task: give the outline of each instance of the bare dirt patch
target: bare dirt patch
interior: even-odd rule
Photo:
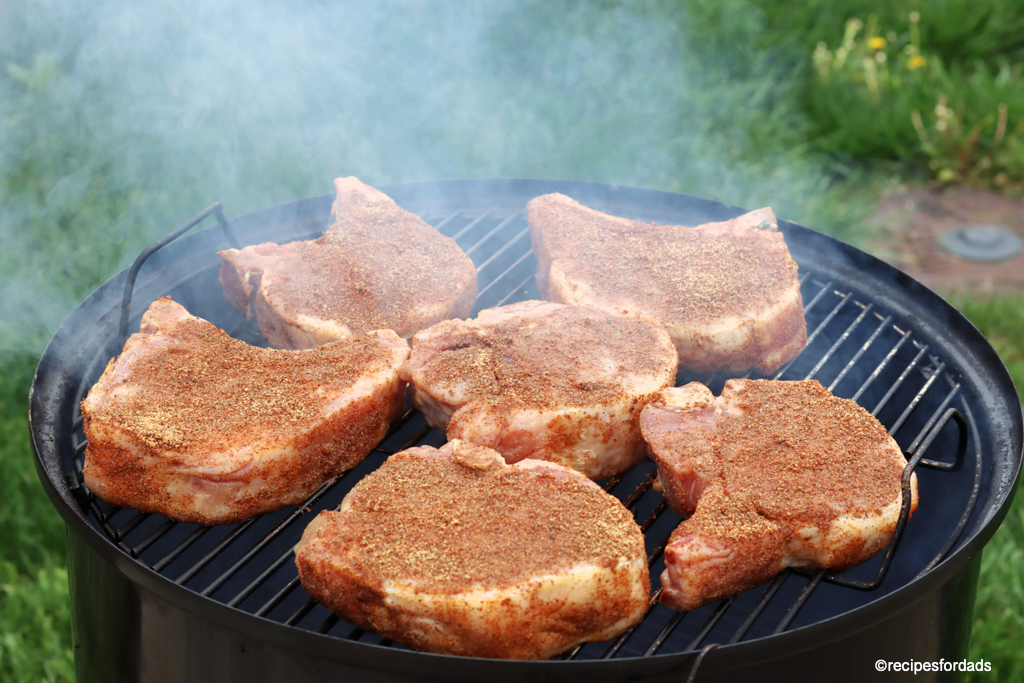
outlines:
[[[999,263],[979,263],[963,259],[948,252],[940,245],[940,238],[946,231],[972,224],[989,224],[1007,228],[1024,238],[1024,199],[1008,197],[990,191],[960,188],[948,190],[925,188],[910,188],[884,196],[870,221],[878,228],[875,238],[870,241],[869,250],[938,292],[946,294],[957,291],[969,291],[977,293],[1024,291],[1024,253]]]

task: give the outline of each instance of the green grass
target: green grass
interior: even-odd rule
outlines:
[[[1024,171],[1024,6],[999,0],[981,0],[977,2],[900,0],[888,3],[859,0],[795,3],[784,0],[753,0],[765,16],[765,29],[760,43],[795,63],[803,84],[796,88],[794,101],[806,115],[811,147],[859,162],[895,164],[905,173],[929,173],[943,182],[983,184],[1020,192]]]
[[[4,363],[0,368],[0,413],[4,418],[0,425],[0,497],[3,503],[0,507],[0,528],[20,541],[15,545],[7,543],[0,544],[0,562],[8,562],[20,572],[32,572],[41,564],[63,561],[64,531],[63,523],[41,489],[32,458],[27,420],[28,404],[28,391],[36,359],[23,357]]]
[[[71,645],[70,610],[66,567],[61,564],[43,564],[27,574],[18,570],[13,563],[0,561],[0,624],[4,625],[0,638],[0,678],[5,681],[45,682],[74,681],[74,663]]]
[[[27,423],[28,389],[34,367],[34,358],[23,357],[0,364],[0,502],[0,529],[4,529],[4,541],[0,545],[0,681],[65,681],[74,679],[68,589],[64,553],[64,524],[41,488],[33,463]]]
[[[1024,297],[1024,293],[1007,293],[989,297],[973,298],[963,294],[954,294],[952,299],[955,304],[983,333],[998,353],[1006,365],[1019,391],[1024,393]]]
[[[841,34],[846,21],[854,16],[865,20],[874,15],[880,25],[892,26],[905,22],[910,12],[917,11],[921,14],[921,31],[926,40],[951,63],[965,63],[977,60],[995,60],[1001,57],[1024,57],[1024,8],[1020,4],[1001,0],[978,0],[967,4],[959,0],[893,0],[885,3],[874,0],[808,0],[799,3],[788,0],[754,0],[754,4],[765,14],[765,42],[772,45],[783,43],[792,44],[795,51],[810,53],[818,42],[835,33]]]

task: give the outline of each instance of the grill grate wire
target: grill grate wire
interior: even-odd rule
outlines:
[[[136,559],[177,533],[180,538],[164,545],[159,557],[144,560],[147,567],[206,597],[280,623],[353,640],[377,638],[327,612],[301,588],[291,557],[299,534],[295,522],[307,514],[339,505],[344,483],[359,479],[354,473],[373,468],[395,452],[419,444],[440,445],[445,437],[432,431],[414,410],[407,410],[363,464],[323,485],[299,507],[231,525],[204,527],[108,505],[91,494],[81,481],[85,447],[79,403],[102,369],[101,352],[79,387],[72,424],[73,466],[68,474],[75,497],[94,522],[119,549]],[[910,472],[919,467],[948,473],[964,467],[969,437],[978,442],[969,410],[943,362],[928,355],[928,347],[894,324],[893,316],[879,313],[874,303],[861,303],[854,290],[844,291],[803,263],[800,278],[810,332],[805,353],[779,370],[772,379],[811,379],[840,362],[838,372],[827,386],[832,391],[858,374],[865,375],[850,397],[856,401],[871,396],[874,385],[912,349],[913,355],[875,404],[872,415],[880,415],[900,390],[924,376],[924,382],[908,400],[901,396],[903,409],[895,419],[883,420],[894,439],[942,379],[950,387],[904,450],[910,461],[904,476],[907,492]],[[491,210],[472,217],[460,211],[426,220],[456,240],[467,254],[474,256],[481,282],[475,311],[539,295],[534,278],[536,260],[525,236],[529,233],[523,210],[502,217]],[[769,607],[782,599],[783,587],[794,577],[806,581],[769,633],[785,632],[822,583],[858,590],[874,590],[883,583],[905,529],[909,503],[905,501],[903,515],[872,581],[860,581],[822,571],[786,569],[766,586],[746,592],[762,595],[745,612],[737,628],[719,639],[723,645],[742,642]],[[590,657],[610,659],[625,653],[651,657],[673,641],[681,623],[699,618],[704,610],[672,613],[652,639],[633,645],[656,611],[660,588],[653,593],[645,621],[598,648]],[[647,535],[668,510],[668,503],[651,488],[657,472],[649,464],[634,489],[624,496],[618,493],[629,473],[604,482],[604,489],[620,497]],[[740,600],[732,597],[718,601],[689,638],[671,649],[675,652],[696,652]],[[921,571],[934,567],[955,546],[974,508],[981,482],[981,451],[975,446],[973,489],[959,522],[938,554]],[[959,448],[955,462],[940,462],[922,457],[950,420],[959,428]],[[662,530],[647,559],[653,572],[663,555],[672,524]],[[589,649],[583,644],[559,656],[573,660]],[[272,589],[258,604],[247,604],[265,585]],[[724,377],[684,377],[684,381],[698,379],[712,386]],[[872,330],[857,347],[852,348],[858,330]],[[819,336],[834,339],[823,351],[814,344]],[[140,528],[147,534],[132,544],[126,539]],[[852,322],[844,322],[844,311],[857,310]],[[174,567],[182,557],[192,560],[184,567]],[[248,322],[229,332],[236,338]],[[279,612],[284,603],[292,604],[286,615]],[[253,577],[238,581],[244,569]],[[392,641],[382,640],[376,644],[392,647]]]

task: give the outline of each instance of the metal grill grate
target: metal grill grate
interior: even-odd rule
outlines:
[[[732,644],[811,624],[861,605],[894,590],[936,565],[954,548],[975,507],[982,475],[982,455],[970,408],[945,366],[911,330],[899,327],[893,317],[856,290],[838,287],[809,263],[799,263],[809,334],[807,350],[773,377],[781,379],[815,378],[837,395],[855,399],[878,417],[901,445],[910,462],[903,480],[908,491],[910,471],[917,469],[923,493],[918,515],[928,515],[941,531],[924,533],[906,520],[906,509],[890,546],[876,558],[840,576],[823,571],[786,570],[768,584],[688,613],[676,612],[657,604],[657,591],[643,623],[609,642],[584,644],[558,657],[562,659],[622,658],[695,651],[713,644]],[[337,618],[309,597],[299,583],[291,551],[306,524],[321,510],[336,508],[350,487],[394,453],[417,444],[440,446],[445,436],[429,428],[420,414],[407,410],[365,462],[317,490],[303,505],[231,525],[204,527],[109,505],[93,496],[81,483],[85,444],[79,405],[89,387],[97,380],[110,353],[101,351],[86,372],[76,397],[68,475],[75,497],[87,518],[127,555],[178,584],[222,604],[293,627],[366,643],[405,648]],[[494,209],[473,215],[461,212],[423,217],[443,233],[454,238],[478,267],[479,293],[475,311],[539,296],[534,277],[536,267],[524,211],[502,214]],[[602,484],[632,511],[645,534],[653,585],[658,587],[667,537],[681,519],[651,487],[656,470],[650,461]],[[249,343],[265,344],[254,324],[239,317],[224,304],[195,298],[195,290],[219,291],[212,269],[195,276],[211,280],[203,287],[167,292],[189,309]],[[682,374],[678,383],[699,379],[719,394],[726,377]],[[930,449],[940,453],[931,460],[922,458]],[[958,438],[949,439],[953,422]]]

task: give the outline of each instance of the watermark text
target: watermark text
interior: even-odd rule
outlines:
[[[875,662],[875,669],[880,672],[911,672],[915,674],[923,672],[991,672],[991,662],[983,660],[974,661],[968,660],[950,661],[943,659],[936,661],[927,661],[923,662],[914,660],[906,661],[889,661],[880,659]]]

